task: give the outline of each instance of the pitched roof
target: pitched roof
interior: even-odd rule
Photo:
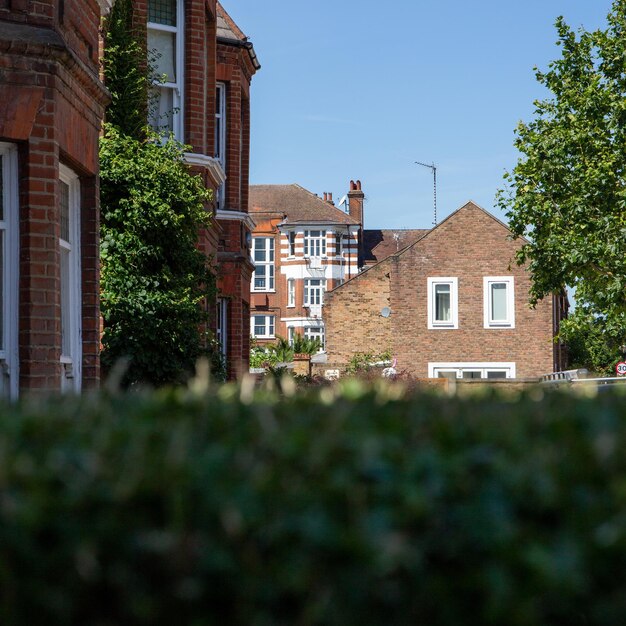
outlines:
[[[366,264],[376,263],[396,253],[420,239],[429,232],[429,229],[369,229],[364,231],[364,242],[363,259]]]
[[[216,30],[217,39],[222,41],[244,47],[247,49],[253,64],[256,69],[260,69],[260,64],[257,58],[256,53],[252,44],[226,11],[218,0],[216,6],[217,19]]]
[[[338,224],[355,225],[359,222],[346,213],[297,184],[287,185],[251,185],[249,193],[249,213],[279,213],[283,215],[286,223],[327,224]]]
[[[239,28],[225,10],[218,0],[216,4],[217,10],[217,36],[226,39],[243,41],[247,41],[247,37]]]

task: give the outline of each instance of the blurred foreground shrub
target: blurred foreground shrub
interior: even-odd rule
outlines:
[[[206,395],[181,392],[59,399],[0,409],[0,622],[2,626],[209,625],[430,625],[618,625],[626,622],[626,402],[609,394],[592,399],[561,395],[457,399],[422,395],[396,397],[349,382],[343,387],[288,398],[227,386]]]

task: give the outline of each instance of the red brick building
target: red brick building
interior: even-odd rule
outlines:
[[[101,13],[108,8],[106,1],[74,0],[35,2],[26,0],[0,0],[0,395],[17,396],[20,390],[57,389],[79,390],[99,383],[98,135],[108,96],[99,79],[99,32]]]
[[[154,86],[156,105],[151,112],[151,124],[157,128],[171,130],[177,138],[193,148],[186,159],[194,171],[202,176],[206,186],[214,191],[213,224],[203,235],[199,246],[216,261],[219,293],[213,329],[221,345],[231,379],[247,370],[249,355],[250,284],[253,268],[250,258],[250,246],[253,223],[248,214],[248,193],[250,126],[250,86],[252,77],[260,67],[252,45],[217,0],[140,0],[134,4],[138,26],[147,25],[147,44],[149,51],[158,51],[157,74],[166,76],[166,82]]]
[[[251,290],[252,307],[249,332],[260,344],[273,343],[278,336],[291,339],[295,333],[324,342],[325,330],[323,310],[325,293],[357,275],[360,267],[364,196],[359,182],[353,183],[346,197],[347,212],[333,205],[332,194],[325,194],[323,199],[298,185],[259,185],[250,187],[250,212],[256,224],[253,235],[253,256],[255,268]]]
[[[514,256],[521,243],[510,240],[507,226],[470,201],[431,230],[415,234],[415,242],[371,266],[354,278],[327,294],[324,314],[326,321],[328,368],[346,365],[355,352],[380,353],[389,350],[397,362],[396,369],[417,377],[496,378],[535,377],[563,368],[563,354],[553,340],[564,311],[563,298],[545,299],[532,310],[528,304],[530,281],[527,271],[516,264]]]

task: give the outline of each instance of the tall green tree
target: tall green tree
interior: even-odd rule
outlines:
[[[590,327],[595,338],[600,337],[606,351],[603,367],[619,358],[620,347],[626,340],[626,0],[615,0],[608,16],[608,28],[594,31],[573,31],[561,16],[556,23],[562,56],[550,64],[547,71],[536,70],[536,78],[551,94],[535,103],[534,120],[517,126],[515,144],[522,155],[512,172],[505,175],[506,188],[498,193],[498,204],[506,213],[514,236],[527,238],[518,255],[518,262],[528,264],[532,278],[531,303],[567,286],[575,288],[577,311],[563,326],[562,336],[581,338]]]
[[[191,175],[185,163],[184,152],[190,150],[170,137],[155,135],[146,123],[150,70],[144,47],[133,34],[133,3],[129,0],[117,0],[107,24],[104,57],[104,80],[112,96],[100,148],[101,200],[101,307],[104,324],[102,363],[105,373],[122,360],[128,362],[123,384],[147,383],[156,386],[182,382],[191,374],[199,357],[219,355],[206,331],[207,305],[215,296],[215,279],[208,260],[197,247],[200,230],[209,226],[209,215],[205,208],[210,196],[199,177]]]

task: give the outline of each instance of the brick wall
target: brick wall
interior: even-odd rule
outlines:
[[[387,334],[376,335],[375,330],[379,325],[380,308],[388,296],[391,309],[389,320],[393,354],[397,359],[397,369],[421,378],[428,377],[428,362],[515,362],[517,377],[533,377],[553,371],[553,312],[551,299],[540,302],[534,310],[528,307],[529,276],[523,267],[517,266],[514,257],[520,243],[509,240],[509,230],[474,204],[468,204],[403,253],[377,265],[329,295],[326,309],[329,362],[345,362],[353,351],[376,352]],[[515,289],[515,328],[484,328],[483,276],[513,276]],[[458,281],[458,329],[428,329],[428,277],[456,277]],[[383,278],[389,275],[388,289]],[[378,290],[379,300],[373,295]]]
[[[339,363],[346,364],[356,352],[371,353],[381,353],[393,347],[393,331],[391,318],[382,316],[381,311],[386,307],[391,307],[391,260],[386,260],[366,271],[337,289],[326,294],[326,303],[324,311],[324,317],[326,325],[326,346],[329,364]]]
[[[61,348],[59,164],[64,163],[79,175],[81,187],[81,231],[82,343],[83,387],[95,386],[99,381],[98,196],[98,136],[107,96],[98,78],[98,31],[100,19],[99,5],[94,1],[39,2],[12,0],[0,6],[0,141],[17,144],[18,150],[20,235],[19,284],[19,346],[20,386],[22,390],[59,389],[61,382]]]

